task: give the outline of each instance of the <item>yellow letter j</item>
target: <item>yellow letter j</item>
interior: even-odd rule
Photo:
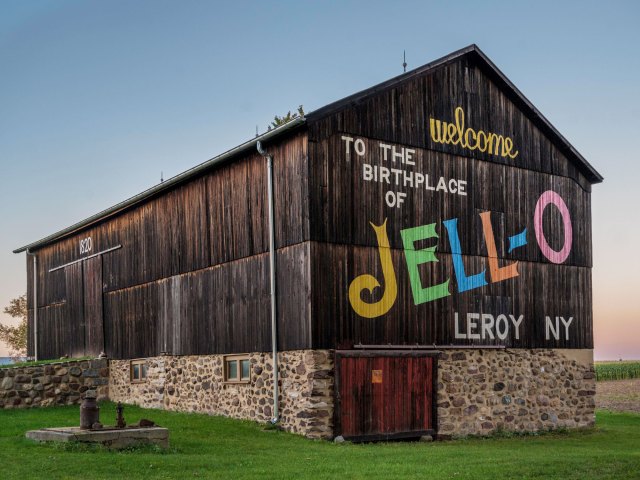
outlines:
[[[385,220],[381,226],[377,226],[370,222],[370,223],[376,234],[383,276],[385,281],[385,290],[381,299],[374,303],[366,303],[361,298],[361,293],[364,289],[368,289],[371,294],[375,288],[381,286],[377,279],[371,275],[367,274],[360,275],[353,280],[349,288],[349,300],[352,307],[357,314],[366,318],[374,318],[386,314],[394,304],[397,297],[397,286],[395,272],[393,267],[391,254],[386,227],[387,220]]]

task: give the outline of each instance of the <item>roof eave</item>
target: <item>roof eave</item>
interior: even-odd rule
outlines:
[[[489,67],[502,85],[515,96],[517,101],[521,102],[520,108],[528,111],[530,117],[533,117],[534,123],[538,122],[548,136],[555,137],[556,143],[560,143],[561,150],[566,155],[575,159],[581,168],[582,172],[592,184],[601,183],[604,178],[551,123],[533,104],[484,53],[478,47],[474,45],[473,52],[480,57],[485,64]]]
[[[163,191],[170,189],[187,180],[194,177],[211,168],[255,148],[258,141],[266,142],[306,123],[306,117],[297,117],[291,121],[271,130],[202,163],[115,205],[55,233],[34,242],[13,250],[15,254],[40,248],[75,233],[80,230],[88,227],[133,206]]]

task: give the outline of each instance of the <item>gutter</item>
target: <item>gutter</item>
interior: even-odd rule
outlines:
[[[299,117],[244,143],[218,156],[212,158],[194,167],[111,207],[55,233],[22,247],[15,249],[13,253],[18,253],[39,248],[65,237],[69,236],[81,230],[133,206],[159,193],[169,189],[213,167],[230,160],[235,156],[255,149],[258,142],[268,140],[281,135],[286,132],[306,123],[306,117]]]
[[[279,420],[279,388],[277,334],[277,301],[275,237],[275,215],[273,185],[273,157],[262,148],[261,141],[257,141],[256,146],[258,153],[266,158],[267,180],[268,211],[269,249],[270,283],[271,322],[272,344],[273,374],[273,416],[271,420],[271,424],[276,424]]]
[[[38,312],[37,289],[37,255],[33,253],[32,254],[28,248],[26,251],[27,256],[33,256],[33,309],[34,313],[33,317],[34,321],[33,323],[34,327],[33,337],[34,345],[34,360],[38,362]]]

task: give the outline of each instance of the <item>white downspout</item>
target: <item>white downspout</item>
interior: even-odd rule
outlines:
[[[34,315],[33,313],[34,327],[33,337],[34,345],[34,357],[35,361],[38,361],[38,313],[37,290],[37,258],[36,254],[32,253],[27,248],[26,252],[27,256],[33,256],[33,307]]]
[[[273,362],[273,416],[270,423],[274,424],[277,423],[279,419],[278,399],[279,395],[279,389],[278,384],[279,380],[278,369],[277,329],[276,290],[275,225],[275,216],[273,186],[273,157],[263,149],[260,141],[258,141],[256,146],[259,153],[267,159],[267,171],[268,201],[269,221],[268,225],[269,231],[269,248],[271,313],[272,352]]]

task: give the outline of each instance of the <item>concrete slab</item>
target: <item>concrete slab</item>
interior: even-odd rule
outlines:
[[[62,427],[60,428],[48,428],[37,430],[27,431],[26,437],[33,440],[43,442],[51,441],[56,442],[78,442],[96,444],[100,444],[106,447],[116,449],[125,448],[133,445],[148,444],[154,444],[164,448],[169,448],[169,430],[161,427],[138,427],[118,429],[112,429],[108,428],[97,430],[82,430],[78,427]]]

